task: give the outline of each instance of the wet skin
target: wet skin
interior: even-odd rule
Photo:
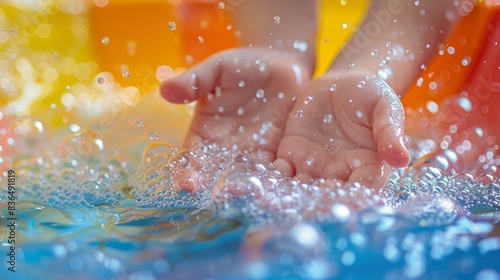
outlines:
[[[184,144],[187,149],[197,139],[205,139],[226,146],[238,145],[240,149],[254,150],[260,160],[271,162],[288,176],[306,182],[318,178],[336,179],[342,181],[357,181],[373,187],[382,187],[390,173],[391,167],[403,167],[409,163],[409,153],[405,147],[403,108],[397,96],[387,84],[380,79],[359,74],[352,74],[344,76],[328,74],[312,81],[303,66],[296,60],[272,51],[256,49],[238,49],[216,54],[180,76],[165,81],[160,88],[161,95],[170,102],[183,103],[198,100],[195,115]],[[188,189],[196,190],[196,186],[183,186]],[[358,87],[359,81],[364,81],[364,86]],[[336,87],[335,91],[330,90],[333,83]]]

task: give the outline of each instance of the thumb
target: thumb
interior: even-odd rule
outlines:
[[[406,137],[404,133],[404,109],[396,93],[388,86],[386,87],[382,87],[384,92],[374,108],[373,121],[372,127],[373,127],[374,138],[377,145],[377,149],[379,153],[386,162],[393,167],[400,168],[407,166],[410,162],[410,153],[407,148],[408,145]]]

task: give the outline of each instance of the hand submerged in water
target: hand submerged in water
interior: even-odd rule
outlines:
[[[329,73],[310,82],[298,98],[290,114],[283,137],[278,148],[276,166],[288,175],[306,182],[311,179],[322,178],[344,181],[359,182],[369,187],[381,188],[388,178],[392,167],[404,167],[409,163],[410,158],[404,133],[404,109],[398,97],[386,82],[378,78],[355,74],[341,76]]]

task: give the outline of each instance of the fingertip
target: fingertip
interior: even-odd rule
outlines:
[[[401,168],[405,167],[410,163],[411,157],[410,153],[406,147],[406,145],[402,141],[398,141],[395,143],[387,142],[381,147],[379,147],[379,152],[382,156],[385,161],[391,166],[395,168]]]
[[[288,177],[293,177],[295,174],[295,169],[290,161],[287,160],[282,158],[277,158],[273,163],[273,165],[286,175]]]
[[[178,81],[180,77],[176,77],[167,80],[163,82],[160,86],[159,91],[161,96],[166,100],[173,103],[184,103],[190,98],[186,98],[189,96],[187,92],[183,89],[182,82],[183,81]]]

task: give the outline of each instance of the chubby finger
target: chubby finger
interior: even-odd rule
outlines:
[[[285,174],[285,176],[290,177],[296,176],[295,175],[296,173],[294,165],[292,162],[284,158],[277,158],[273,163],[274,166],[279,170]]]
[[[222,70],[221,64],[218,61],[216,57],[205,61],[182,74],[176,77],[166,80],[160,87],[160,93],[167,101],[174,103],[188,103],[197,100],[202,97],[207,96],[209,93],[214,92],[220,75]]]
[[[160,94],[167,100],[174,103],[186,103],[194,101],[212,94],[217,94],[229,89],[240,89],[245,84],[257,87],[266,81],[270,74],[270,69],[266,65],[271,64],[270,57],[263,50],[243,49],[229,50],[212,56],[179,76],[166,80],[160,87]]]

